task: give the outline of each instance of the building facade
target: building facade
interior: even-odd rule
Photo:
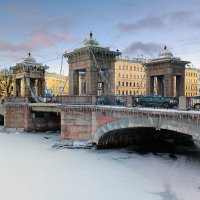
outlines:
[[[147,60],[135,58],[130,60],[128,56],[124,57],[126,58],[121,58],[117,57],[116,59],[115,66],[115,94],[118,95],[146,95],[146,90],[145,67],[143,67],[142,63],[146,62]],[[200,95],[200,70],[191,66],[191,65],[187,64],[185,70],[185,96],[193,96]],[[154,80],[154,94],[158,96],[158,85],[157,80]],[[173,86],[175,90],[176,86],[176,78],[174,78],[174,82]]]
[[[190,65],[186,65],[185,76],[185,96],[194,96],[199,95],[199,70],[195,68]]]
[[[121,58],[117,57],[116,59],[115,66],[115,94],[118,95],[144,95],[146,94],[145,83],[145,70],[143,66],[142,67],[143,59],[139,58],[129,59],[129,57],[127,55],[125,58]]]
[[[64,75],[60,74],[46,72],[45,75],[46,90],[50,91],[51,94],[56,96],[57,95],[68,95],[68,77]]]

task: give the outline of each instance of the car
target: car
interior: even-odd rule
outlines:
[[[200,110],[200,96],[191,96],[193,97],[188,97],[188,105],[192,108],[199,110]]]
[[[158,95],[148,95],[146,96],[137,96],[135,97],[133,103],[134,101],[133,105],[138,105],[144,107],[148,107],[146,106],[152,107],[156,107],[169,108],[173,108],[174,106],[178,106],[178,102],[175,98],[169,97],[165,97]]]
[[[97,97],[97,104],[99,104],[104,105],[105,101],[105,97],[102,95],[98,96]]]
[[[116,96],[115,99],[116,105],[125,105],[125,101],[126,102],[124,97],[122,96]]]

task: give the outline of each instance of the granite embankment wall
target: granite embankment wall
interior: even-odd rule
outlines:
[[[27,103],[8,103],[4,105],[5,112],[4,115],[4,127],[7,128],[24,128],[25,131],[53,131],[60,130],[61,125],[60,124],[60,113],[50,112],[44,112],[46,111],[38,112],[32,111],[32,107]]]

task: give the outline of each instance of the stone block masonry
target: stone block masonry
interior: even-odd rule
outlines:
[[[3,106],[5,106],[4,121],[4,127],[7,128],[24,128],[25,123],[24,123],[26,112],[28,105],[28,104],[23,103],[25,104],[15,103],[16,104],[11,103],[7,103]]]

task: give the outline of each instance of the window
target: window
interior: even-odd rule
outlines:
[[[132,87],[132,82],[130,82],[130,87]]]
[[[118,90],[118,95],[120,95],[120,90]]]
[[[124,95],[124,90],[122,90],[122,95]]]
[[[122,78],[124,78],[124,74],[122,74]]]
[[[133,87],[135,87],[135,81],[133,84]]]
[[[126,87],[128,87],[128,82],[126,82]]]
[[[118,69],[121,70],[121,66],[120,65]]]
[[[132,95],[132,91],[130,91],[130,95]]]
[[[128,70],[128,64],[126,67],[126,70]]]
[[[130,79],[132,79],[132,74],[130,74]]]
[[[126,95],[128,95],[128,90],[126,90]]]
[[[136,66],[134,66],[134,71],[136,71]]]
[[[120,80],[118,83],[118,86],[122,85],[121,84]]]
[[[123,71],[124,70],[124,66],[122,66]]]
[[[130,66],[130,71],[132,71],[132,66]]]
[[[124,86],[124,82],[122,82],[122,86]]]
[[[121,76],[119,72],[118,76],[120,79]]]
[[[128,78],[128,74],[126,74],[126,78]]]

